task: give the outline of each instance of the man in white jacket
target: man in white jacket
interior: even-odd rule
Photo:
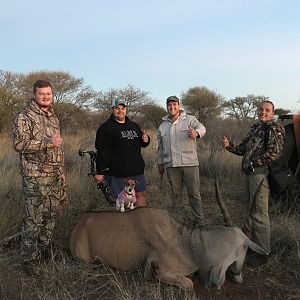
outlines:
[[[206,128],[193,116],[186,114],[180,107],[179,99],[175,96],[169,96],[166,101],[168,113],[163,119],[163,121],[158,130],[158,170],[161,175],[166,171],[172,190],[172,205],[174,210],[183,209],[183,185],[185,185],[187,190],[189,203],[193,213],[199,223],[203,225],[203,220],[202,203],[200,195],[199,163],[197,153],[197,139],[202,138],[206,132]]]

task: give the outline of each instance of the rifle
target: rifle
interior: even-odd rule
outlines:
[[[114,206],[115,204],[115,198],[113,194],[110,186],[105,177],[104,177],[103,181],[99,183],[97,183],[97,188],[101,190],[110,206]],[[86,175],[90,176],[93,176],[93,178],[96,174],[96,162],[97,152],[95,151],[91,151],[89,150],[85,151],[81,149],[79,149],[79,156],[84,157],[86,153],[87,154],[88,154],[90,158],[90,168],[91,166],[90,172]]]

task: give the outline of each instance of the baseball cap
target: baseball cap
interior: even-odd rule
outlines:
[[[179,102],[179,99],[175,96],[169,96],[166,101],[166,105],[167,104],[170,102]]]
[[[123,105],[125,108],[126,106],[124,99],[123,100],[120,96],[119,98],[117,98],[112,101],[112,108],[117,107],[119,105]]]

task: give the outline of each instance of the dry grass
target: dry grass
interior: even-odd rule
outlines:
[[[80,134],[65,137],[64,141],[66,156],[66,170],[69,199],[69,205],[59,216],[55,233],[55,241],[61,249],[49,262],[41,264],[40,268],[43,273],[40,277],[25,277],[20,268],[21,260],[18,240],[12,241],[9,245],[0,247],[0,299],[153,299],[290,299],[300,299],[300,260],[299,213],[295,208],[300,206],[296,195],[290,197],[293,206],[275,204],[271,206],[270,211],[272,230],[272,248],[273,254],[268,265],[262,268],[254,269],[244,266],[244,283],[239,285],[226,284],[219,292],[207,289],[200,283],[196,283],[196,294],[185,293],[172,286],[143,280],[142,271],[124,273],[110,269],[101,264],[86,265],[75,261],[69,256],[68,241],[71,230],[81,212],[90,209],[98,209],[107,205],[100,191],[96,189],[93,179],[87,176],[89,169],[89,157],[78,157],[79,148],[93,150],[95,132],[81,132]],[[246,213],[246,202],[244,198],[243,178],[240,173],[240,162],[238,158],[223,151],[219,146],[221,137],[217,135],[201,143],[199,150],[201,173],[201,191],[207,224],[222,224],[222,219],[215,200],[213,181],[214,173],[221,177],[221,191],[236,224],[240,225]],[[9,136],[1,136],[0,153],[0,178],[1,182],[0,197],[0,239],[20,231],[22,210],[21,187],[21,178],[18,171],[18,156],[13,150]],[[156,167],[156,141],[155,132],[151,132],[151,145],[142,151],[147,165],[145,171],[148,181],[147,200],[151,206],[167,208],[170,204],[170,194],[167,182],[164,178],[163,187],[159,188],[160,179]]]

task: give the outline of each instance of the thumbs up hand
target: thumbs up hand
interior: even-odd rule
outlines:
[[[198,132],[191,127],[189,126],[188,132],[188,136],[192,139],[194,139],[198,136]]]
[[[141,131],[143,132],[142,135],[142,139],[144,143],[147,143],[149,140],[149,138],[147,134],[146,135],[146,130],[144,129]]]
[[[53,135],[51,139],[52,141],[53,146],[58,148],[62,146],[62,143],[63,141],[59,133],[57,133]]]
[[[230,144],[228,138],[225,136],[223,136],[223,147],[225,148],[229,146]]]

